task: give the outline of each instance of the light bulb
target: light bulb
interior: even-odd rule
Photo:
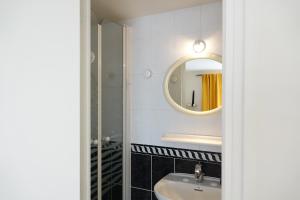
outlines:
[[[196,40],[194,43],[193,48],[195,53],[200,53],[204,51],[206,47],[206,43],[202,40]]]

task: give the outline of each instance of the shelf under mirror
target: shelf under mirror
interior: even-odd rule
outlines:
[[[189,134],[175,134],[169,133],[171,134],[166,134],[161,137],[162,142],[163,141],[170,142],[182,143],[199,144],[214,146],[221,146],[222,144],[222,137],[214,136],[208,136]]]

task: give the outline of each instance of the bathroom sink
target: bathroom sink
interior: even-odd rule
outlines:
[[[154,191],[156,196],[159,200],[221,200],[221,186],[218,179],[208,177],[204,177],[204,180],[200,183],[196,183],[194,176],[190,174],[175,173],[171,173],[166,176],[156,183],[154,187]]]

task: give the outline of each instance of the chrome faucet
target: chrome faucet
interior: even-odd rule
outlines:
[[[204,177],[204,173],[203,172],[201,163],[195,165],[195,169],[194,173],[196,181],[198,182],[202,182]]]

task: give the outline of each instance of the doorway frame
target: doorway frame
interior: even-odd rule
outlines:
[[[243,158],[244,122],[244,87],[245,51],[244,47],[245,35],[245,0],[223,0],[223,40],[224,92],[223,90],[224,98],[224,108],[222,114],[223,123],[222,124],[222,135],[223,139],[222,152],[222,200],[243,200],[244,183],[243,172]]]
[[[91,136],[91,116],[90,118],[91,105],[90,100],[91,96],[90,91],[91,85],[90,80],[91,82],[90,72],[91,74],[90,61],[90,51],[91,47],[90,40],[91,27],[90,23],[91,15],[91,0],[80,0],[80,20],[80,38],[80,99],[80,192],[80,200],[90,200],[91,196],[90,186],[91,186],[90,168],[91,168],[90,150]]]
[[[243,200],[243,190],[244,186],[243,173],[243,154],[244,124],[244,70],[245,66],[244,59],[245,52],[244,48],[245,34],[244,26],[245,20],[245,0],[223,0],[223,38],[224,88],[224,107],[222,113],[223,122],[222,126],[223,140],[222,153],[223,157],[222,168],[222,200]],[[80,53],[81,67],[81,107],[80,128],[81,126],[80,155],[80,200],[90,200],[90,147],[89,149],[90,141],[90,100],[90,76],[90,50],[90,10],[91,4],[90,0],[80,0],[80,29],[81,49]]]

